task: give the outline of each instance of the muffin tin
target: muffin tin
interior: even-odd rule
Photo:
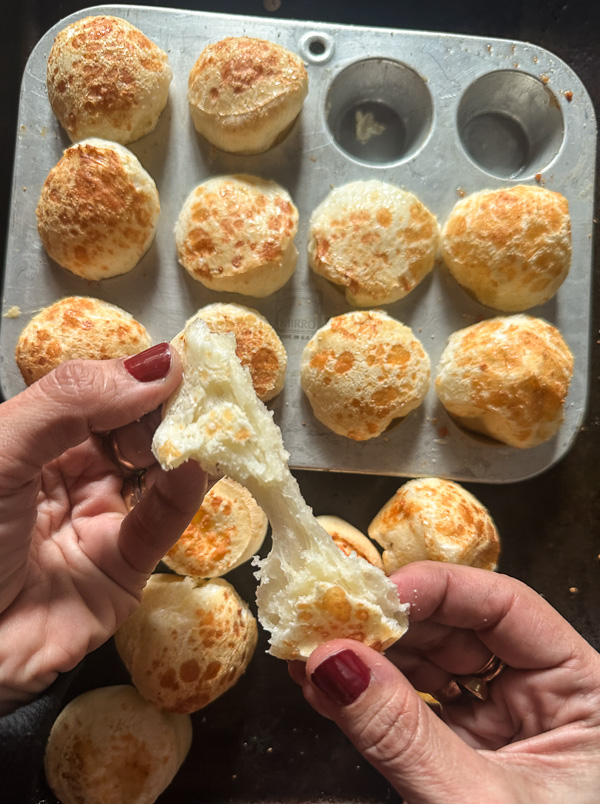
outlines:
[[[13,356],[20,332],[36,311],[66,295],[92,295],[123,307],[147,327],[156,341],[172,339],[199,307],[217,301],[234,302],[258,309],[273,324],[286,346],[289,361],[285,389],[270,405],[281,428],[292,468],[404,476],[437,475],[465,481],[503,483],[534,476],[560,459],[569,448],[582,421],[587,396],[596,125],[591,99],[575,73],[552,53],[533,45],[516,41],[118,5],[89,8],[67,18],[45,34],[31,54],[22,82],[3,298],[1,383],[6,398],[25,388]],[[467,193],[523,183],[539,183],[568,197],[572,221],[573,257],[570,274],[552,301],[526,312],[547,319],[559,328],[575,356],[575,371],[560,431],[550,442],[526,451],[495,444],[461,430],[443,410],[433,388],[436,364],[451,332],[498,314],[465,295],[441,264],[408,296],[384,309],[412,328],[432,360],[432,385],[423,405],[375,440],[357,443],[331,433],[314,418],[299,383],[300,354],[309,337],[332,316],[351,310],[341,291],[309,270],[306,251],[309,216],[333,186],[360,179],[379,179],[415,193],[443,223],[456,201]],[[46,60],[56,33],[68,23],[89,14],[111,14],[127,19],[168,52],[174,75],[169,101],[155,131],[129,146],[156,181],[160,193],[161,216],[155,242],[138,266],[126,275],[92,283],[68,273],[47,256],[37,234],[35,211],[43,181],[70,142],[51,111],[45,88]],[[173,230],[179,212],[192,187],[211,176],[244,172],[275,180],[288,190],[300,210],[298,270],[278,293],[264,299],[212,292],[193,280],[177,262]],[[245,156],[227,154],[208,145],[194,130],[186,100],[188,73],[205,45],[231,35],[247,35],[271,40],[303,56],[309,75],[309,92],[302,112],[284,140],[265,155]]]

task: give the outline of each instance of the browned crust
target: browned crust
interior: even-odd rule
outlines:
[[[166,53],[135,27],[120,18],[108,16],[92,16],[75,22],[58,33],[49,55],[47,69],[47,83],[49,99],[54,112],[73,140],[94,134],[94,126],[110,124],[125,135],[133,129],[132,116],[141,102],[141,93],[146,94],[146,86],[164,81],[166,71],[170,79],[170,70]]]
[[[43,186],[37,208],[38,232],[49,255],[65,268],[82,277],[96,279],[115,274],[114,263],[120,252],[125,254],[133,250],[141,258],[148,240],[153,235],[158,211],[158,193],[137,189],[126,169],[117,150],[85,142],[67,149],[58,163],[49,173]]]
[[[67,297],[44,309],[27,324],[17,342],[15,353],[16,362],[27,385],[31,384],[67,360],[78,358],[103,360],[137,353],[151,345],[151,337],[143,326],[126,312],[93,298],[85,297]]]

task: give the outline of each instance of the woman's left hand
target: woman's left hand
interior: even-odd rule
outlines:
[[[75,361],[64,364],[15,397],[0,405],[0,715],[11,711],[50,685],[59,673],[72,669],[86,654],[107,640],[136,607],[149,575],[192,518],[200,504],[207,478],[193,461],[167,474],[158,468],[151,451],[151,438],[160,418],[159,407],[176,388],[182,378],[179,356],[168,344],[160,344],[132,358],[101,361]],[[136,468],[146,469],[147,493],[129,513],[121,492],[128,475],[107,448],[108,432],[121,455]]]

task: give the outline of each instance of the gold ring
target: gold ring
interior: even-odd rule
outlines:
[[[137,472],[124,480],[121,492],[128,512],[132,510],[142,499],[146,491],[145,470]]]
[[[110,458],[119,468],[125,472],[139,472],[139,467],[137,467],[122,455],[114,430],[104,437],[105,448]]]
[[[489,683],[494,679],[505,669],[506,665],[498,656],[492,655],[482,668],[475,673],[453,677],[434,697],[442,704],[465,702],[469,700],[486,701],[489,695]]]
[[[501,660],[495,655],[493,653],[488,661],[475,675],[488,683],[499,675],[506,666],[506,663]]]

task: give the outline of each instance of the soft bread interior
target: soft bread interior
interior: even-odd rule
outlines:
[[[163,419],[154,436],[153,450],[163,469],[173,468],[190,459],[196,460],[211,474],[225,473],[246,487],[267,515],[272,528],[273,549],[263,561],[256,559],[258,584],[257,599],[259,621],[270,633],[270,653],[283,659],[306,659],[318,644],[337,637],[354,638],[382,651],[406,632],[408,605],[400,603],[395,585],[377,568],[353,554],[346,556],[315,519],[288,467],[288,456],[273,415],[256,396],[248,370],[242,367],[235,353],[234,335],[212,333],[201,319],[191,320],[174,342],[182,358],[184,377],[180,387],[166,404]]]

